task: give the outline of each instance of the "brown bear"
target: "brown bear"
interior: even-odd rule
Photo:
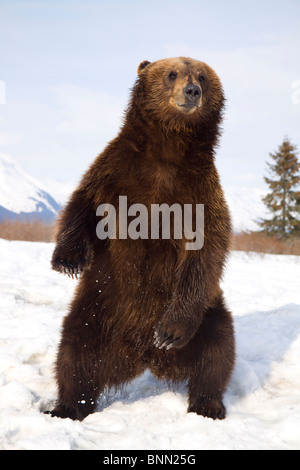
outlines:
[[[216,419],[225,418],[225,409],[222,399],[234,366],[235,346],[232,317],[224,302],[220,281],[229,250],[232,224],[215,165],[214,150],[218,141],[225,98],[220,80],[214,71],[205,63],[185,57],[141,62],[122,127],[118,135],[95,160],[72,195],[59,219],[56,238],[57,243],[52,260],[53,269],[80,278],[68,315],[64,318],[62,335],[55,367],[58,389],[58,403],[49,413],[53,416],[82,420],[95,410],[98,396],[107,387],[117,387],[128,382],[149,368],[156,378],[175,383],[187,382],[188,411]],[[150,205],[204,205],[204,244],[198,249],[187,249],[185,237],[175,237],[173,228],[170,237],[133,237],[117,235],[105,238],[97,236],[98,206],[105,204],[115,208],[118,216],[120,196],[126,196],[127,205],[141,204],[150,210]],[[115,225],[120,229],[120,220]]]

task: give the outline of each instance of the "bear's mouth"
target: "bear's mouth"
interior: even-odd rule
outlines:
[[[196,109],[201,107],[202,103],[202,99],[196,100],[194,102],[190,101],[186,101],[183,97],[178,96],[177,99],[173,97],[171,97],[169,103],[175,108],[179,111],[184,114],[193,114],[196,110]]]
[[[177,106],[190,109],[191,108],[201,107],[200,106],[200,104],[194,104],[186,103],[180,104],[182,103],[175,102],[176,106]]]
[[[185,113],[190,113],[194,112],[197,108],[200,108],[201,104],[202,103],[181,103],[174,101],[175,106],[179,109]]]

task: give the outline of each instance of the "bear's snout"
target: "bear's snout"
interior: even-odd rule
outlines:
[[[183,84],[178,83],[177,87],[175,88],[173,96],[170,100],[170,104],[174,106],[184,114],[191,114],[195,112],[197,108],[200,108],[202,99],[202,91],[201,87],[193,83]]]
[[[186,96],[187,104],[198,106],[199,104],[202,92],[200,87],[197,85],[193,84],[188,84],[184,89],[183,91],[185,98]]]

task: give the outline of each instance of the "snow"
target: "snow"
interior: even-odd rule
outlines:
[[[169,389],[146,372],[119,392],[109,391],[99,399],[98,411],[81,422],[52,418],[42,412],[52,407],[56,397],[56,387],[53,375],[53,364],[60,335],[61,322],[76,285],[75,281],[50,270],[50,260],[54,244],[23,242],[10,242],[0,239],[0,297],[1,301],[0,358],[0,450],[92,450],[97,449],[114,450],[119,449],[172,450],[223,449],[300,449],[300,370],[299,366],[300,348],[300,257],[232,252],[223,282],[223,287],[227,301],[234,314],[237,346],[236,366],[226,394],[227,418],[223,421],[214,421],[208,418],[186,413],[187,397],[185,388]]]

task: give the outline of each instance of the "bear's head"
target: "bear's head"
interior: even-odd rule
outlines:
[[[215,122],[216,124],[220,121],[225,99],[221,83],[216,73],[205,63],[187,57],[178,57],[159,60],[154,62],[144,61],[138,66],[138,80],[135,89],[138,94],[138,105],[144,115],[149,120],[155,121],[170,128],[194,127],[202,123]]]

